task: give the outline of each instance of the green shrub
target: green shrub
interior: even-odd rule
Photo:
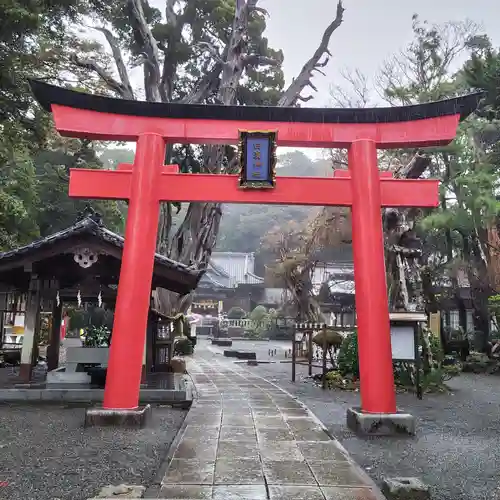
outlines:
[[[247,313],[240,307],[233,307],[228,311],[227,318],[230,319],[244,319]]]
[[[430,372],[423,375],[421,383],[423,392],[426,393],[446,392],[448,389],[444,382],[452,377],[448,374],[444,368],[435,368]]]
[[[82,329],[87,331],[91,328],[105,328],[110,331],[112,331],[114,315],[113,311],[106,309],[90,305],[83,309],[79,309],[72,307],[65,310],[70,319],[69,327],[71,332],[77,332]]]
[[[339,373],[344,376],[349,375],[359,378],[358,340],[357,331],[355,331],[344,339],[340,347],[337,361]],[[444,380],[456,375],[456,369],[451,368],[445,370],[441,368],[441,364],[444,358],[440,340],[437,336],[429,335],[429,341],[433,359],[433,366],[431,367],[431,374],[428,378],[429,386],[435,386],[439,381],[443,382]],[[394,362],[393,366],[396,384],[400,386],[410,386],[414,384],[415,374],[415,367],[412,363],[404,362]]]
[[[172,353],[176,356],[179,356],[192,355],[194,350],[193,347],[192,343],[189,338],[183,337],[182,337],[175,342],[174,347],[174,353]]]
[[[326,380],[336,382],[341,382],[343,381],[343,377],[342,376],[338,371],[333,371],[333,370],[326,373]]]
[[[402,387],[412,387],[415,385],[416,375],[416,368],[414,364],[409,362],[401,361],[393,361],[393,366],[394,380],[396,385]]]
[[[444,358],[444,354],[442,346],[441,339],[437,336],[433,334],[429,334],[429,340],[433,361],[439,364],[443,363]]]
[[[250,314],[249,319],[255,322],[261,322],[268,318],[268,314],[267,309],[263,306],[258,304]]]
[[[338,332],[333,330],[326,330],[326,340],[327,348],[339,348],[344,341],[344,337]],[[325,330],[323,330],[315,334],[313,338],[313,343],[322,348],[324,344]]]
[[[85,336],[84,347],[109,347],[111,340],[111,332],[107,327],[103,326],[97,326],[91,325],[85,329]]]
[[[259,305],[250,313],[249,318],[251,321],[251,336],[254,338],[262,337],[268,330],[271,322],[271,318],[265,306]]]
[[[359,378],[358,340],[357,331],[355,330],[352,334],[348,335],[343,341],[340,347],[337,361],[339,372],[343,375],[353,375]]]

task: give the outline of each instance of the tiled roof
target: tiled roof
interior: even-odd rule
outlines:
[[[31,258],[36,262],[36,252],[45,248],[50,247],[56,243],[62,241],[81,235],[89,235],[114,246],[122,249],[125,241],[123,237],[107,229],[101,224],[92,219],[92,217],[85,217],[73,225],[65,229],[16,249],[0,253],[0,268],[4,269],[15,268],[18,262],[26,257]],[[172,290],[180,293],[186,293],[195,288],[205,269],[196,269],[175,261],[157,253],[155,255],[155,264],[161,267],[175,271],[185,280],[185,284],[180,284],[178,289]]]
[[[255,258],[253,253],[234,252],[213,252],[205,275],[200,282],[200,286],[214,286],[224,288],[235,288],[239,285],[247,284],[251,285],[262,284],[264,279],[254,274],[255,262]]]
[[[235,281],[236,285],[245,284],[260,284],[264,282],[264,279],[254,274],[255,264],[255,257],[253,253],[231,252],[213,252],[209,266],[213,265],[218,269],[223,271]]]

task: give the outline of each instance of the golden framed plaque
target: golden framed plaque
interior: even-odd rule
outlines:
[[[276,183],[276,163],[277,159],[276,154],[276,143],[277,131],[244,131],[240,130],[239,152],[240,164],[239,187],[245,189],[265,189],[274,188]]]

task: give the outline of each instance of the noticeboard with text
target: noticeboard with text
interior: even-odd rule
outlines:
[[[241,188],[259,189],[266,188],[274,188],[276,180],[275,168],[276,168],[276,131],[240,131],[240,164],[241,168],[240,173],[239,184]]]

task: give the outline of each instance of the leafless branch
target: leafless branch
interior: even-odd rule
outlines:
[[[127,0],[136,41],[140,44],[147,59],[144,65],[144,75],[146,96],[149,101],[159,102],[163,101],[160,92],[160,62],[157,43],[146,20],[141,0]]]
[[[343,69],[339,72],[345,84],[336,84],[331,86],[330,93],[333,105],[337,107],[346,108],[363,108],[368,106],[370,101],[370,88],[368,78],[358,69]]]
[[[277,104],[280,106],[292,106],[296,104],[303,89],[310,84],[313,72],[316,68],[325,66],[327,61],[320,62],[321,58],[326,54],[330,54],[328,48],[333,32],[342,24],[343,20],[344,8],[341,0],[338,1],[336,12],[336,17],[326,29],[319,45],[312,57],[306,63],[299,74],[284,93]]]
[[[375,80],[377,93],[387,102],[392,105],[407,105],[415,103],[421,95],[406,94],[400,91],[412,84],[416,85],[424,97],[432,96],[435,100],[443,97],[440,93],[442,84],[449,80],[453,65],[467,47],[467,43],[479,30],[478,25],[470,20],[460,22],[450,22],[439,25],[433,25],[426,29],[434,33],[438,44],[435,48],[429,48],[424,37],[423,41],[417,34],[414,41],[384,62]],[[421,26],[418,19],[414,17],[414,31]],[[437,59],[440,64],[435,64]]]
[[[101,66],[94,60],[81,58],[75,54],[70,54],[70,61],[77,66],[97,74],[110,89],[124,99],[129,99],[129,90],[120,82],[113,77],[106,69]]]
[[[358,69],[353,70],[348,68],[340,70],[340,74],[343,81],[330,87],[330,95],[332,99],[332,105],[341,108],[364,108],[368,106],[370,102],[370,88],[368,82],[368,78]],[[333,169],[342,169],[348,165],[347,160],[347,150],[343,149],[332,149],[327,152],[328,158],[331,162]]]
[[[323,76],[327,76],[326,73],[325,73],[321,70],[318,68],[314,68],[313,71],[315,71],[323,75]]]
[[[428,156],[423,155],[417,152],[413,157],[409,163],[396,169],[394,173],[395,176],[401,178],[415,179],[420,177],[429,166],[432,162],[432,158]]]
[[[133,89],[131,85],[127,69],[120,49],[118,45],[118,41],[108,29],[101,27],[92,27],[96,30],[103,33],[110,47],[124,91],[122,98],[133,100],[135,99]]]
[[[219,85],[219,79],[222,68],[222,63],[216,63],[211,71],[204,75],[197,84],[192,92],[178,102],[188,104],[204,102],[202,101],[214,92],[215,92]]]
[[[258,0],[249,0],[246,2],[237,2],[236,7],[231,36],[226,48],[226,56],[222,71],[221,81],[217,98],[223,103],[227,105],[234,104],[236,97],[236,90],[244,70],[245,69],[244,62],[245,53],[248,46],[248,23],[249,13],[257,7]]]
[[[312,95],[310,95],[305,97],[299,96],[297,97],[297,101],[306,102],[307,102],[314,99],[314,96]]]

